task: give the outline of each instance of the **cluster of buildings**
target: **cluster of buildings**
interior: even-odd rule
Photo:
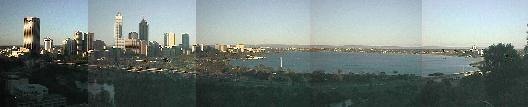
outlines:
[[[123,33],[122,29],[123,25],[123,17],[119,11],[115,17],[114,28],[114,34],[115,42],[113,48],[117,48],[118,49],[123,50],[123,52],[131,54],[138,54],[147,55],[148,45],[149,47],[148,36],[149,32],[148,34],[149,25],[147,21],[144,18],[140,21],[139,26],[139,33],[137,32],[130,32],[128,33],[128,37],[123,37]]]
[[[69,37],[63,40],[61,46],[54,46],[54,40],[48,37],[43,39],[43,48],[41,48],[40,31],[40,20],[36,17],[24,17],[24,32],[23,47],[15,47],[1,51],[8,56],[18,57],[25,54],[42,54],[51,53],[57,55],[69,56],[73,55],[86,57],[95,54],[107,52],[125,54],[142,55],[151,57],[164,56],[187,55],[197,51],[204,51],[204,49],[210,47],[203,44],[192,44],[190,40],[190,34],[188,33],[177,34],[173,32],[167,32],[163,34],[163,45],[155,41],[149,41],[149,23],[143,18],[139,23],[139,32],[129,32],[127,37],[123,36],[123,16],[119,11],[114,20],[114,34],[115,43],[111,48],[107,48],[103,40],[95,40],[95,34],[92,32],[86,32],[78,31],[74,32],[72,37]],[[239,53],[250,52],[261,52],[265,50],[262,48],[248,48],[243,44],[227,45],[217,44],[213,47],[221,52]],[[181,38],[181,44],[178,44],[178,38]]]
[[[263,48],[245,48],[247,47],[243,44],[228,45],[220,44],[215,44],[214,48],[220,52],[238,53],[242,53],[246,52],[253,53],[257,53],[265,51],[265,49]]]
[[[190,38],[190,34],[186,33],[181,34],[181,44],[177,44],[177,37],[176,33],[170,32],[164,33],[163,45],[155,41],[148,41],[149,33],[149,24],[144,18],[140,21],[139,26],[139,32],[132,32],[128,33],[128,37],[126,38],[122,37],[123,17],[119,11],[115,17],[114,28],[114,33],[115,43],[113,48],[121,51],[126,54],[138,54],[148,56],[171,56],[185,54],[189,54],[197,50],[203,50],[203,45],[191,45]]]
[[[171,32],[165,32],[164,35],[163,46],[160,47],[163,56],[164,55],[172,55],[185,54],[187,55],[198,50],[203,52],[204,46],[203,44],[194,45],[191,45],[190,40],[190,34],[186,33],[182,33],[181,36],[181,44],[178,44],[177,41],[178,35],[175,34],[177,33]]]
[[[66,38],[63,42],[62,52],[60,52],[61,54],[66,55],[78,55],[87,56],[90,51],[93,50],[94,50],[94,33],[90,32],[86,33],[84,33],[80,31],[76,31],[73,35],[73,38]]]
[[[54,54],[67,55],[65,56],[72,55],[79,55],[86,56],[92,51],[96,49],[104,49],[105,45],[103,41],[99,40],[95,40],[93,32],[84,33],[80,31],[73,32],[73,37],[65,39],[62,43],[62,47],[55,47],[54,40],[48,37],[43,38],[43,48],[41,48],[40,39],[40,19],[36,17],[24,17],[24,24],[23,47],[15,47],[5,50],[7,56],[14,57],[18,57],[25,54],[34,54],[34,55],[51,53]]]

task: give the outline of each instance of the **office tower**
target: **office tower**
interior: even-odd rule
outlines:
[[[49,51],[47,52],[51,52],[53,47],[53,40],[48,37],[49,38],[44,38],[44,50]]]
[[[73,36],[74,46],[75,54],[82,54],[83,46],[82,47],[83,41],[82,42],[83,34],[83,33],[79,31],[76,31]]]
[[[75,48],[74,44],[74,40],[70,39],[71,38],[66,38],[63,42],[63,49],[62,54],[65,55],[71,55],[73,54],[75,50],[73,49]]]
[[[81,41],[82,42],[81,45],[81,49],[79,49],[83,52],[87,52],[88,50],[88,44],[87,46],[88,42],[87,44],[88,34],[87,33],[83,33],[83,35]]]
[[[148,54],[148,43],[149,45],[148,41],[143,40],[139,40],[139,53],[137,54],[139,54],[147,56]]]
[[[93,32],[89,32],[87,35],[86,44],[87,50],[94,50],[93,46],[94,44],[93,45],[94,39],[94,33]]]
[[[117,48],[125,48],[124,45],[124,39],[122,38],[122,34],[123,18],[120,12],[119,11],[115,17],[114,30],[115,46]]]
[[[168,32],[164,34],[164,40],[165,38],[164,45],[165,47],[170,48],[174,46],[178,46],[176,42],[176,37],[175,33],[171,32]]]
[[[139,34],[136,32],[130,32],[128,35],[128,39],[139,39]]]
[[[189,50],[191,48],[190,45],[191,47],[189,39],[189,34],[188,33],[184,33],[183,35],[182,33],[182,49],[187,50]]]
[[[143,18],[139,24],[139,39],[141,40],[148,41],[148,37],[149,33],[147,32],[149,32],[149,28],[148,28],[149,26],[148,22]]]
[[[24,27],[23,34],[24,32],[23,43],[23,48],[25,48],[25,51],[23,52],[28,52],[28,51],[33,54],[38,54],[40,50],[40,23],[39,18],[35,17],[25,17],[24,20]]]

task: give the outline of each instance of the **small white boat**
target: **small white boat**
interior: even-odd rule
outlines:
[[[246,58],[247,59],[253,60],[258,59],[263,59],[267,57],[261,57],[257,56],[247,55]]]

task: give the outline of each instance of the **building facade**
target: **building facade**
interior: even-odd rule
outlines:
[[[178,46],[178,44],[176,42],[176,37],[175,33],[171,32],[168,32],[164,34],[164,46],[168,48],[172,48],[174,46]]]
[[[86,37],[87,39],[86,40],[86,44],[87,50],[94,50],[94,46],[93,48],[94,42],[95,37],[94,39],[94,33],[92,32],[88,32]]]
[[[119,11],[115,17],[114,27],[114,31],[115,45],[113,45],[117,48],[121,48],[124,49],[125,47],[124,48],[125,43],[124,39],[122,37],[122,30],[123,22],[123,18],[120,12]]]
[[[84,49],[82,48],[84,48],[83,45],[83,40],[81,39],[85,38],[83,36],[83,32],[77,31],[76,31],[73,36],[74,42],[74,46],[75,54],[82,54]]]
[[[96,50],[104,50],[106,47],[106,45],[104,41],[100,40],[95,40],[93,43],[93,49]]]
[[[25,52],[29,52],[33,54],[38,54],[40,51],[40,22],[39,18],[35,17],[25,17],[24,20],[24,27],[23,31],[24,35],[23,40],[23,51]]]
[[[62,54],[68,56],[68,55],[72,55],[75,51],[75,47],[74,42],[72,39],[68,38],[66,38],[63,42],[63,47]]]
[[[128,39],[139,39],[139,34],[136,32],[132,32],[128,33]]]
[[[190,42],[190,35],[188,33],[184,33],[183,35],[182,33],[182,48],[185,50],[190,50],[191,47]]]
[[[140,40],[149,41],[148,39],[149,31],[149,25],[147,21],[143,18],[139,24],[139,38]]]
[[[48,37],[46,38],[44,38],[44,50],[48,52],[52,52],[53,44],[53,39],[52,39]]]

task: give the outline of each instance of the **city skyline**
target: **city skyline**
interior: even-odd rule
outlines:
[[[13,15],[2,14],[6,17],[1,23],[0,28],[5,29],[0,35],[7,39],[0,39],[0,45],[4,46],[17,45],[22,45],[22,23],[20,19],[27,16],[33,16],[41,18],[41,38],[48,37],[54,40],[62,41],[76,31],[89,32],[95,33],[95,40],[104,40],[109,47],[114,43],[113,29],[114,17],[118,11],[123,15],[123,26],[122,33],[137,32],[141,33],[138,24],[145,20],[148,24],[148,40],[163,42],[163,34],[167,32],[174,32],[181,39],[180,34],[189,33],[191,44],[206,44],[211,45],[219,43],[228,44],[276,44],[299,45],[337,45],[401,46],[406,47],[433,46],[456,47],[468,47],[475,45],[483,47],[498,43],[511,43],[518,48],[522,48],[526,43],[526,34],[528,19],[528,13],[521,10],[528,10],[528,7],[520,5],[528,3],[528,1],[517,1],[513,0],[501,1],[488,0],[482,1],[471,0],[461,1],[452,0],[445,2],[440,2],[432,0],[394,0],[390,1],[382,0],[369,1],[361,0],[312,0],[268,1],[260,0],[242,1],[238,0],[230,1],[195,0],[165,1],[108,1],[101,0],[64,2],[54,1],[37,1],[45,4],[29,4],[31,8],[23,8],[23,1],[6,0],[1,4],[8,4],[12,6],[2,5],[2,13],[13,13]],[[171,3],[178,5],[170,7]],[[182,44],[179,39],[177,44]]]
[[[195,0],[153,0],[149,1],[139,0],[90,0],[88,4],[89,6],[88,26],[90,31],[95,33],[97,39],[102,39],[108,46],[113,46],[115,39],[113,34],[114,18],[119,11],[123,17],[122,32],[125,35],[131,32],[140,32],[139,24],[144,18],[148,24],[148,40],[151,41],[163,42],[163,34],[167,32],[174,32],[178,34],[185,33],[191,34],[191,39],[194,40],[193,36],[196,34],[195,27]],[[179,44],[182,41],[178,41]]]

